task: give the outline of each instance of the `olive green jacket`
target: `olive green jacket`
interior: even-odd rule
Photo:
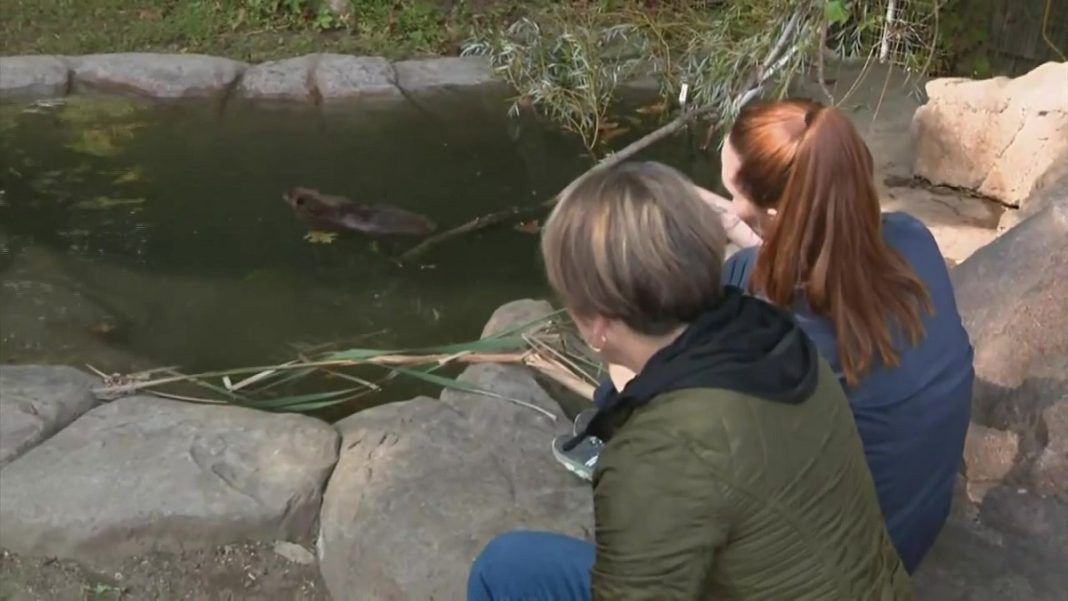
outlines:
[[[801,404],[777,403],[722,389],[689,389],[663,393],[630,414],[604,447],[593,474],[597,553],[593,574],[593,599],[607,601],[733,600],[840,601],[912,599],[911,583],[886,532],[874,487],[846,396],[826,363],[820,360],[817,391]]]

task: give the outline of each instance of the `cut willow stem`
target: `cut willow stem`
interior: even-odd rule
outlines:
[[[514,207],[501,211],[477,217],[459,226],[430,237],[403,253],[399,257],[401,261],[410,261],[425,253],[429,249],[441,243],[468,233],[489,227],[520,215],[541,213],[555,205],[559,194],[534,207],[522,208]],[[590,173],[617,165],[650,146],[684,128],[687,123],[718,108],[717,104],[708,104],[685,112],[667,124],[634,142],[617,152],[603,158],[585,173]]]
[[[895,23],[896,0],[888,0],[883,31],[881,38],[879,58],[880,63],[886,63],[889,57],[890,45],[890,40]]]
[[[541,212],[555,205],[559,193],[536,207],[522,208],[516,207],[482,216],[428,238],[400,255],[399,260],[404,262],[413,260],[439,244],[462,235],[495,225],[521,214]],[[698,118],[722,108],[716,102],[686,110],[667,124],[633,142],[622,149],[603,158],[590,168],[586,173],[612,167],[629,159],[647,148],[679,131]],[[784,53],[791,37],[796,33],[800,20],[800,10],[788,21],[772,49],[751,78],[752,82],[734,103],[737,108],[743,106],[763,90],[763,85],[795,56],[800,46],[796,43]]]
[[[548,360],[540,354],[529,354],[523,363],[526,365],[588,400],[592,400],[594,395],[595,387],[573,375],[570,371],[557,363]]]
[[[824,19],[820,24],[820,31],[819,46],[817,54],[817,64],[816,62],[818,84],[829,104],[833,106],[835,102],[834,97],[827,85],[825,75],[825,58],[824,56],[829,23]]]
[[[522,363],[528,351],[507,353],[432,354],[426,355],[384,355],[358,360],[353,359],[300,362],[290,362],[276,366],[265,366],[187,375],[182,374],[153,380],[139,380],[95,388],[93,393],[111,396],[118,396],[168,384],[248,373],[258,373],[270,370],[283,371],[309,368],[342,367],[365,365],[389,366],[394,365],[415,365],[427,363],[445,363],[452,362],[468,364],[479,363]]]

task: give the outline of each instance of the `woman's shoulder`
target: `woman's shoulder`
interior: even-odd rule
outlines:
[[[884,239],[893,244],[905,240],[914,241],[920,239],[926,241],[935,242],[933,234],[923,221],[910,214],[903,211],[893,211],[882,213],[882,231]]]
[[[753,246],[740,249],[731,255],[724,264],[721,274],[721,284],[725,286],[734,286],[740,288],[745,289],[758,255],[759,246]]]

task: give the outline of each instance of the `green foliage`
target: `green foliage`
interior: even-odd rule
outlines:
[[[935,70],[940,73],[950,73],[983,78],[992,74],[987,45],[991,24],[990,20],[994,7],[990,0],[943,0],[940,15],[940,29],[935,66]]]
[[[224,56],[251,62],[274,60],[312,52],[325,52],[405,58],[417,54],[453,54],[469,33],[472,22],[496,19],[499,14],[513,10],[522,11],[550,0],[533,0],[529,3],[494,2],[488,10],[478,11],[464,3],[439,0],[348,0],[352,9],[345,15],[331,12],[326,0],[86,0],[1,0],[0,34],[7,54],[46,54],[73,55],[100,52],[193,52]]]
[[[849,11],[844,0],[828,0],[825,6],[824,15],[827,22],[831,25],[844,25],[849,19]]]
[[[807,49],[816,41],[824,13],[817,4],[800,0],[754,0],[747,2],[695,2],[651,9],[637,2],[619,2],[581,7],[560,5],[520,18],[506,29],[481,29],[466,46],[463,53],[488,56],[495,70],[520,93],[511,110],[515,113],[528,104],[581,137],[587,148],[593,151],[601,140],[608,111],[617,98],[620,85],[645,74],[656,78],[665,101],[677,98],[682,86],[687,85],[687,106],[719,105],[719,122],[729,123],[737,109],[733,102],[746,87],[780,37],[785,26],[796,12],[800,17],[800,25],[789,39],[789,46],[801,49],[777,67],[786,76],[803,66]],[[781,93],[789,76],[773,80],[770,93]]]
[[[378,0],[347,0],[333,10],[328,2],[313,0],[241,0],[242,9],[234,17],[238,24],[247,17],[258,23],[285,29],[311,29],[322,32],[342,31],[363,36],[383,42],[399,43],[415,51],[427,52],[441,44],[444,33],[444,14],[429,0],[405,0],[397,2],[385,2]]]

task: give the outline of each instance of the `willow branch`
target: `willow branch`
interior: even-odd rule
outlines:
[[[751,82],[734,102],[735,107],[743,106],[763,90],[763,86],[796,55],[799,46],[795,44],[787,49],[788,43],[797,32],[801,16],[798,10],[788,21],[772,49],[751,78]],[[709,103],[683,112],[670,122],[626,146],[622,149],[603,158],[590,168],[587,173],[612,167],[629,159],[645,149],[685,128],[690,122],[722,108],[718,103]],[[558,198],[558,193],[540,205],[526,209],[512,208],[482,216],[428,238],[400,255],[400,261],[409,261],[418,257],[439,244],[462,235],[498,224],[522,213],[533,213],[543,211],[554,206]]]
[[[820,33],[819,46],[817,54],[817,76],[818,84],[830,105],[834,105],[834,98],[827,85],[825,75],[825,60],[824,55],[826,44],[828,24],[825,18],[820,24]]]
[[[526,208],[513,207],[505,210],[478,217],[461,225],[427,238],[399,256],[401,261],[409,261],[423,254],[432,247],[461,235],[487,228],[520,215],[541,213],[556,204],[558,194],[538,205]],[[672,135],[685,127],[687,123],[718,108],[717,104],[708,104],[683,113],[667,124],[633,142],[619,151],[606,156],[589,169],[587,173],[611,167],[627,160],[657,142]]]
[[[418,244],[402,253],[399,258],[402,262],[411,260],[423,254],[430,248],[449,240],[471,232],[481,230],[500,223],[523,216],[530,216],[542,213],[546,208],[546,204],[541,204],[530,207],[522,207],[514,206],[504,210],[477,217],[456,227],[439,233],[424,239]]]

